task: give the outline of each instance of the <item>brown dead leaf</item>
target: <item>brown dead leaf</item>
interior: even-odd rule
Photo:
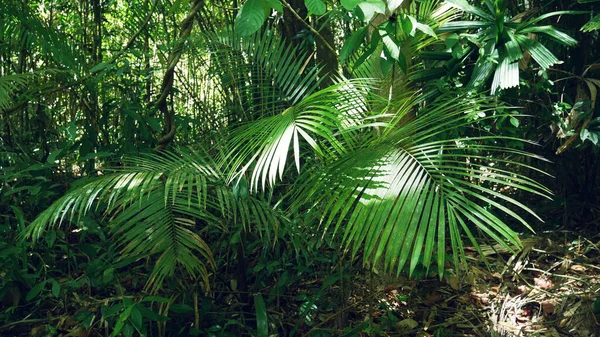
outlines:
[[[490,287],[488,292],[490,296],[494,296],[498,295],[499,291],[499,286],[494,286]]]
[[[30,334],[31,337],[39,337],[43,336],[48,333],[48,327],[47,329],[46,325],[38,325],[40,326],[36,326],[31,329]]]
[[[517,288],[518,291],[515,293],[520,294],[526,294],[530,292],[530,288],[525,285],[519,285]]]
[[[485,307],[488,303],[489,305],[489,298],[487,294],[480,294],[472,293],[470,296],[471,302],[475,304],[474,305],[480,308]]]
[[[587,268],[581,265],[573,265],[569,268],[572,270],[578,272],[583,272],[587,271]]]
[[[554,312],[554,304],[548,301],[542,303],[542,310],[545,316],[552,315]]]

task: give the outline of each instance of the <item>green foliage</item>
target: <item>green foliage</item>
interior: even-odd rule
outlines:
[[[548,13],[516,12],[526,7],[523,2],[485,1],[307,0],[284,5],[276,0],[247,0],[234,9],[205,3],[191,22],[187,20],[190,1],[81,2],[1,1],[0,6],[0,137],[0,273],[1,321],[18,323],[27,315],[44,321],[47,313],[76,321],[70,328],[48,319],[42,323],[49,335],[103,332],[111,336],[155,335],[199,336],[279,335],[342,336],[389,334],[405,317],[370,296],[389,274],[413,277],[460,275],[466,268],[469,245],[483,258],[482,236],[513,252],[521,248],[519,231],[537,226],[536,204],[556,193],[574,212],[566,190],[545,187],[540,181],[554,183],[545,172],[569,165],[548,164],[539,153],[555,151],[548,125],[586,157],[569,161],[586,169],[569,175],[585,181],[580,209],[595,209],[595,161],[600,135],[597,99],[598,69],[590,56],[566,55],[561,46],[575,47],[580,39],[581,54],[594,47],[598,34],[583,34],[568,21],[551,22],[552,18],[581,11],[560,11],[557,4],[543,4]],[[176,133],[167,150],[151,150],[170,126]],[[183,40],[176,37],[191,24],[197,28]],[[440,327],[433,334],[441,336],[454,332]],[[370,317],[373,308],[384,311],[380,318]],[[155,102],[163,97],[167,108],[157,109]],[[489,90],[503,94],[492,98],[480,92]],[[581,30],[594,31],[594,19]],[[172,90],[162,91],[171,80]],[[353,309],[359,315],[347,319]]]
[[[241,8],[235,20],[235,31],[242,36],[248,36],[257,32],[261,27],[265,21],[272,9],[282,12],[283,10],[282,6],[278,0],[247,0]],[[317,3],[317,10],[323,10]],[[312,0],[317,2],[320,0]],[[321,2],[323,6],[325,5]]]
[[[583,26],[582,26],[581,30],[584,32],[591,32],[600,29],[600,14],[595,16],[592,19]]]
[[[24,235],[40,241],[45,229],[66,222],[77,222],[92,209],[102,210],[105,215],[111,217],[110,230],[121,250],[121,259],[156,257],[155,266],[146,286],[157,291],[166,277],[172,277],[179,266],[193,278],[199,278],[208,290],[209,284],[207,266],[215,266],[210,246],[198,235],[199,231],[222,226],[215,212],[219,212],[221,216],[234,219],[239,225],[248,226],[259,218],[275,224],[277,216],[258,200],[252,197],[238,198],[222,181],[223,174],[218,173],[218,167],[208,156],[199,154],[174,154],[165,152],[161,155],[148,155],[129,159],[124,168],[117,173],[95,178],[70,191],[42,213],[28,228]]]
[[[465,0],[447,0],[452,6],[476,17],[480,21],[454,21],[446,24],[438,29],[439,33],[471,30],[474,33],[461,35],[468,41],[479,48],[479,57],[468,85],[477,87],[485,83],[494,72],[494,77],[491,89],[493,95],[497,90],[519,86],[519,66],[518,61],[524,59],[524,53],[528,53],[542,68],[546,69],[560,62],[549,49],[529,35],[543,35],[564,46],[575,46],[578,42],[566,34],[549,25],[541,26],[535,25],[553,16],[569,14],[581,14],[585,12],[565,11],[547,13],[536,18],[520,21],[509,21],[503,1],[497,1],[485,0],[486,10],[471,5]],[[519,19],[523,19],[523,14]]]
[[[486,111],[485,102],[466,98],[442,98],[433,102],[413,121],[382,132],[385,136],[365,143],[322,170],[311,172],[301,180],[298,200],[313,200],[324,208],[324,227],[335,226],[337,232],[341,232],[347,248],[352,244],[352,255],[362,251],[364,260],[375,267],[380,261],[386,270],[395,269],[398,274],[409,260],[409,274],[413,273],[420,258],[428,268],[436,255],[439,276],[443,275],[445,262],[446,233],[450,233],[450,244],[457,270],[459,262],[465,263],[459,232],[466,234],[475,248],[479,247],[467,223],[472,222],[482,231],[510,249],[506,242],[516,246],[520,245],[517,235],[501,220],[487,209],[477,205],[474,200],[482,201],[526,225],[526,221],[494,199],[501,200],[530,212],[524,205],[496,191],[497,187],[482,187],[480,181],[487,181],[546,196],[549,191],[524,175],[500,168],[489,167],[483,163],[495,153],[529,154],[488,143],[488,137],[444,140],[443,132],[468,121],[467,110]],[[459,158],[468,158],[477,166],[464,165]],[[507,166],[523,166],[520,162],[506,161]],[[406,112],[398,112],[399,117],[407,113],[412,106],[406,105]]]

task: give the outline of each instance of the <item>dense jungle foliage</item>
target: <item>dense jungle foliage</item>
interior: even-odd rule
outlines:
[[[569,259],[582,258],[593,275],[600,237],[600,107],[600,0],[253,0],[1,0],[0,7],[0,336],[507,336],[597,336],[598,322],[583,334],[557,322],[552,334],[507,333],[485,319],[476,326],[459,321],[458,300],[473,301],[468,292],[478,279],[494,278],[509,263],[526,260],[522,252],[540,251],[544,236],[570,232],[591,247],[580,254],[570,249]],[[589,318],[600,318],[600,276],[584,282],[588,287],[578,312]],[[549,321],[558,304],[531,300]],[[520,272],[515,269],[503,282],[517,282]],[[536,280],[533,288],[559,293]],[[496,310],[483,302],[480,312]],[[439,299],[446,285],[448,300]]]

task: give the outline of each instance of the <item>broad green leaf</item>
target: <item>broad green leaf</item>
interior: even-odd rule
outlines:
[[[384,45],[384,50],[387,51],[388,55],[393,59],[397,61],[399,58],[400,53],[400,49],[398,45],[395,41],[387,32],[380,30],[380,34],[382,37],[382,41]]]
[[[327,9],[325,3],[321,0],[305,0],[305,5],[309,12],[319,16],[325,14]]]
[[[57,237],[57,233],[56,230],[50,229],[52,230],[49,230],[45,237],[45,240],[48,245],[48,247],[52,247],[53,246],[55,242]]]
[[[364,16],[364,22],[370,22],[374,15],[378,13],[381,14],[385,14],[386,7],[385,3],[381,0],[362,0],[358,5],[362,12]]]
[[[340,61],[343,65],[347,59],[357,50],[360,48],[368,31],[368,27],[362,27],[352,34],[345,42],[340,52]]]
[[[61,296],[60,295],[61,286],[55,279],[51,279],[51,284],[52,284],[51,288],[51,292],[53,296],[57,298]]]
[[[351,11],[355,9],[357,5],[362,1],[360,0],[341,0],[341,4],[346,10]]]
[[[256,313],[257,331],[257,337],[268,337],[268,327],[267,312],[265,303],[263,298],[261,294],[254,294],[254,304]]]
[[[414,37],[414,36],[416,29],[416,21],[413,16],[407,15],[403,15],[401,21],[401,26],[404,33],[409,36]]]
[[[274,9],[280,13],[283,13],[283,8],[282,3],[278,0],[263,0],[267,7]]]
[[[520,123],[519,119],[516,118],[511,116],[509,120],[511,124],[515,127],[519,127]]]
[[[137,307],[139,305],[135,304],[134,304],[129,318],[136,330],[141,331],[142,331],[143,325],[143,320],[142,315],[140,311]]]
[[[379,60],[382,73],[385,77],[390,72],[396,62],[388,53],[386,49],[384,49],[384,51],[380,57]]]
[[[134,329],[131,324],[127,323],[124,323],[123,330],[123,336],[126,337],[133,337],[134,331]]]
[[[38,296],[43,289],[44,289],[47,282],[47,280],[45,280],[37,284],[30,290],[28,292],[26,296],[26,300],[29,301],[33,299]]]
[[[48,157],[47,160],[48,163],[54,164],[58,157],[63,153],[64,149],[58,149],[53,151],[52,151]]]
[[[113,281],[114,277],[115,268],[111,267],[104,270],[102,279],[103,283],[108,284]]]
[[[356,69],[360,67],[370,56],[372,56],[379,46],[379,44],[381,41],[381,37],[379,33],[379,30],[373,30],[369,44],[362,54],[358,57],[354,63],[354,69]]]
[[[125,323],[125,321],[119,319],[116,323],[112,332],[109,336],[110,337],[114,337],[118,336],[121,331],[123,330]]]
[[[247,36],[253,34],[259,30],[266,19],[265,8],[261,0],[248,0],[242,6],[235,20],[235,28],[236,32],[242,36]]]
[[[399,6],[401,6],[404,1],[405,0],[388,0],[388,5],[387,5],[390,12],[394,12]]]
[[[588,140],[594,144],[595,145],[597,145],[599,140],[599,135],[597,132],[593,132],[586,128],[581,130],[580,135],[581,140],[584,141]]]
[[[452,48],[458,43],[459,38],[457,34],[455,33],[454,33],[447,36],[444,41],[447,48],[451,49]]]
[[[432,37],[436,38],[437,36],[435,32],[429,25],[418,22],[415,22],[415,25],[416,29]]]

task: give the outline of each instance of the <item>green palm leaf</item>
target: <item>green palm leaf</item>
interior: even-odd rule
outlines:
[[[513,153],[519,156],[537,157],[525,152],[488,144],[493,137],[443,140],[446,130],[469,123],[469,111],[485,109],[484,101],[463,98],[455,99],[438,99],[419,113],[420,117],[406,123],[395,124],[392,132],[382,133],[382,138],[358,150],[347,153],[326,167],[309,172],[299,178],[298,207],[305,201],[324,211],[324,231],[332,225],[342,236],[346,247],[354,256],[362,252],[365,263],[375,266],[381,264],[385,269],[400,272],[408,262],[409,274],[413,273],[420,261],[427,267],[435,260],[440,276],[444,273],[446,246],[451,247],[456,268],[465,263],[461,234],[465,234],[476,249],[480,250],[471,225],[509,249],[521,246],[517,233],[482,203],[528,227],[526,222],[512,207],[533,214],[526,206],[497,190],[503,186],[548,197],[549,191],[519,171],[530,167],[515,160],[503,159],[496,163],[507,168],[480,167],[481,164],[466,165],[466,159],[473,163],[486,162],[502,153]]]
[[[212,69],[213,73],[221,79],[221,88],[223,95],[232,97],[232,105],[241,111],[233,111],[238,122],[252,120],[266,116],[271,116],[290,106],[297,104],[301,99],[315,92],[319,84],[317,77],[319,69],[315,67],[307,68],[307,61],[308,55],[285,43],[276,34],[266,29],[263,34],[255,34],[249,37],[241,38],[232,32],[225,32],[206,35],[207,48],[211,53],[215,65]]]
[[[600,14],[594,17],[588,22],[583,26],[582,25],[581,31],[585,32],[589,32],[597,30],[600,30]]]
[[[479,44],[485,46],[481,50],[479,58],[473,71],[469,85],[473,86],[482,84],[491,76],[492,66],[495,70],[491,91],[493,95],[498,88],[503,89],[519,86],[519,69],[517,61],[523,58],[523,51],[529,52],[534,60],[544,69],[560,62],[544,45],[528,36],[530,34],[543,35],[565,46],[575,46],[578,41],[549,25],[541,26],[534,25],[553,16],[565,14],[580,14],[584,12],[572,11],[563,11],[548,13],[537,18],[528,20],[522,23],[510,22],[505,18],[504,10],[499,4],[486,0],[488,11],[472,6],[465,0],[447,0],[454,7],[478,18],[479,20],[449,22],[438,29],[439,32],[475,31],[469,35],[471,39],[475,38]],[[491,44],[495,44],[493,48],[489,48]],[[490,63],[498,65],[491,66]]]
[[[30,78],[32,78],[32,74],[16,74],[12,75],[6,75],[0,77],[0,110],[8,109],[12,103],[12,98],[15,92],[21,88],[24,88],[27,84]]]
[[[369,81],[361,80],[344,81],[310,95],[293,106],[286,109],[280,114],[255,121],[233,131],[233,137],[230,143],[228,155],[224,158],[229,164],[229,171],[233,173],[232,180],[252,169],[251,182],[251,189],[255,190],[259,185],[263,190],[267,185],[273,185],[278,177],[282,178],[291,150],[296,168],[300,172],[301,151],[302,143],[306,144],[322,157],[334,156],[345,151],[339,139],[346,133],[335,134],[339,130],[357,127],[361,123],[367,109],[366,94],[370,87]],[[352,141],[346,137],[346,143]]]
[[[115,173],[92,179],[71,190],[47,209],[27,227],[24,235],[38,241],[46,229],[68,222],[77,223],[80,217],[91,211],[99,210],[108,217],[110,230],[121,249],[121,257],[154,258],[155,264],[147,284],[147,289],[158,290],[166,277],[173,276],[179,266],[192,277],[200,279],[207,289],[209,285],[208,267],[214,267],[212,252],[208,244],[199,235],[200,231],[211,229],[225,230],[223,223],[234,222],[247,228],[264,223],[275,224],[280,222],[279,215],[267,204],[252,196],[240,196],[224,184],[223,175],[209,155],[197,153],[173,153],[165,152],[160,155],[147,155],[137,158],[130,158],[124,168]],[[265,233],[274,231],[270,227]]]

